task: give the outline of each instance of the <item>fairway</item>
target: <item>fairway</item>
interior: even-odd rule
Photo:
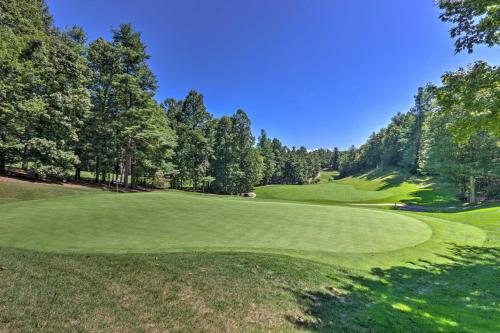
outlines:
[[[338,172],[321,172],[320,183],[306,186],[298,185],[269,185],[256,187],[255,191],[258,199],[267,199],[306,202],[324,204],[369,203],[384,203],[388,204],[401,203],[421,205],[444,206],[457,205],[456,193],[451,189],[442,186],[438,189],[429,179],[405,179],[405,174],[391,168],[380,169],[353,177],[347,177],[332,181],[331,176],[337,176]]]
[[[347,207],[334,207],[293,203],[263,202],[246,199],[169,192],[142,194],[101,194],[65,197],[49,200],[37,200],[3,205],[0,215],[0,246],[61,252],[71,251],[89,253],[153,252],[193,250],[291,250],[354,253],[383,252],[416,245],[428,239],[433,232],[426,224],[411,217],[388,212]]]
[[[259,187],[254,191],[257,193],[258,198],[271,199],[277,199],[295,201],[300,201],[324,203],[333,202],[350,202],[369,201],[387,198],[393,195],[387,191],[372,191],[359,189],[352,185],[348,185],[332,183],[322,183],[307,186],[297,185],[271,185]]]

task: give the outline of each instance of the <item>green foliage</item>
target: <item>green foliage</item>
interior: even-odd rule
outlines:
[[[236,194],[250,191],[253,187],[261,181],[264,167],[262,158],[259,151],[253,147],[254,141],[250,128],[250,121],[243,110],[239,110],[231,117],[223,117],[216,123],[214,151],[212,166],[212,170],[214,177],[212,185],[215,191],[221,193]]]
[[[0,59],[0,85],[3,96],[0,100],[0,167],[4,167],[6,163],[22,162],[26,169],[39,177],[46,175],[64,177],[78,161],[72,152],[79,138],[80,130],[88,114],[90,106],[89,93],[86,87],[86,64],[80,49],[75,42],[53,27],[51,18],[43,1],[1,1],[0,6]]]
[[[274,155],[272,140],[268,138],[266,132],[262,128],[261,133],[258,142],[258,147],[261,157],[262,155],[264,166],[263,164],[263,169],[262,184],[269,184],[272,180],[275,173],[275,169],[280,166],[276,166],[275,153]]]
[[[177,146],[175,149],[175,159],[177,168],[173,182],[175,188],[183,188],[185,182],[190,181],[195,191],[200,185],[205,186],[204,180],[209,174],[209,161],[212,155],[213,128],[212,119],[212,115],[207,112],[204,103],[202,95],[193,90],[188,93],[184,100],[178,101],[170,99],[163,104],[166,109],[166,115],[177,135]]]
[[[439,0],[439,7],[442,11],[440,17],[443,22],[451,22],[453,26],[450,31],[451,38],[455,38],[455,52],[458,53],[463,50],[467,50],[471,54],[475,45],[480,44],[485,44],[491,47],[500,44],[500,6],[496,0],[462,0],[458,1],[450,0]]]
[[[445,73],[442,78],[443,86],[438,89],[437,96],[442,111],[447,115],[449,124],[449,130],[454,136],[455,140],[465,142],[480,132],[489,132],[492,136],[500,137],[500,69],[496,66],[491,66],[481,60],[464,69],[460,68],[458,71]]]
[[[480,185],[480,198],[495,197],[498,190],[500,170],[498,166],[499,149],[498,144],[500,117],[499,119],[500,100],[498,82],[500,81],[498,68],[490,66],[483,62],[477,62],[466,70],[460,69],[456,72],[443,75],[443,86],[437,87],[430,84],[418,90],[415,100],[415,106],[405,114],[400,113],[393,117],[390,124],[379,132],[372,134],[365,144],[361,145],[359,149],[352,147],[341,155],[340,166],[341,177],[351,175],[381,166],[398,166],[414,174],[440,174],[452,180],[461,192],[463,197],[467,196],[470,202],[475,202],[478,189],[476,185]]]

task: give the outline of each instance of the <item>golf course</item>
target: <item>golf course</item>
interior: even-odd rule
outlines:
[[[354,206],[348,201],[325,204],[311,203],[311,193],[317,188],[319,202],[326,191],[347,190],[343,198],[354,197],[356,202],[363,201],[362,192],[371,193],[364,198],[371,203],[381,180],[372,182],[372,191],[367,190],[368,181],[360,177],[350,181],[365,182],[364,189],[356,192],[352,185],[337,185],[324,176],[319,184],[305,186],[305,201],[300,203],[291,184],[284,197],[271,199],[218,196],[169,190],[146,193],[116,193],[90,188],[27,182],[2,178],[0,184],[2,199],[0,206],[0,307],[0,321],[7,324],[4,331],[55,330],[105,330],[110,327],[118,331],[192,330],[197,331],[263,330],[298,331],[367,330],[371,327],[418,331],[457,331],[491,332],[500,327],[495,315],[500,312],[497,301],[500,296],[498,262],[500,215],[498,206],[451,212],[412,212],[388,210],[386,206]],[[411,188],[411,184],[399,184],[403,188]],[[264,186],[255,192],[268,190]]]
[[[0,333],[236,333],[241,332],[380,333],[500,333],[500,35],[500,5],[494,0],[352,1],[255,0],[251,1],[208,0],[118,1],[0,0]]]

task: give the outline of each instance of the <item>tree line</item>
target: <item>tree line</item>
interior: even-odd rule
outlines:
[[[478,193],[488,197],[498,198],[500,191],[500,162],[499,158],[500,142],[500,69],[483,61],[478,61],[465,68],[443,74],[440,86],[429,84],[418,89],[413,107],[407,113],[399,113],[394,116],[388,126],[371,135],[365,143],[358,148],[351,146],[348,151],[342,152],[339,166],[341,177],[381,166],[397,166],[414,174],[441,175],[450,179],[459,187],[463,196],[474,202]],[[439,5],[442,10],[441,20],[455,24],[450,32],[455,41],[456,53],[466,50],[470,53],[476,44],[485,44],[491,47],[500,44],[500,20],[498,14],[498,5],[493,1],[440,1]]]
[[[498,156],[499,144],[500,75],[498,67],[479,61],[464,69],[443,74],[441,86],[429,84],[418,89],[414,106],[409,112],[396,114],[387,127],[374,134],[360,147],[341,152],[337,148],[309,151],[305,148],[288,148],[276,138],[269,138],[264,130],[256,141],[251,131],[249,118],[243,110],[216,119],[206,109],[202,94],[192,90],[181,101],[170,98],[160,104],[153,98],[158,89],[157,80],[148,65],[149,55],[140,35],[129,23],[112,30],[111,40],[100,38],[89,42],[83,29],[76,26],[64,32],[55,28],[44,0],[0,0],[0,170],[9,165],[19,165],[34,177],[81,178],[82,171],[91,171],[95,182],[111,182],[120,176],[126,189],[142,186],[159,186],[167,182],[173,188],[222,193],[248,192],[254,185],[275,183],[302,184],[313,182],[321,168],[340,169],[343,176],[380,166],[398,166],[412,173],[441,174],[450,177],[473,202],[478,188],[490,196],[497,196],[499,168]],[[454,25],[450,32],[455,41],[456,53],[465,50],[471,52],[476,44],[499,45],[498,5],[491,1],[464,0],[460,1],[440,1],[441,19]]]
[[[183,100],[168,99],[160,104],[154,98],[158,88],[157,81],[147,62],[149,56],[140,34],[129,24],[123,24],[113,30],[111,39],[98,38],[89,42],[83,29],[76,26],[67,31],[61,31],[55,27],[44,0],[0,0],[0,170],[9,165],[18,164],[34,177],[81,178],[82,171],[92,171],[96,182],[112,182],[120,176],[126,189],[149,185],[158,186],[168,180],[173,188],[230,193],[248,192],[254,185],[274,183],[306,183],[315,179],[321,164],[316,154],[303,148],[288,148],[277,139],[269,139],[263,130],[257,146],[250,128],[251,122],[244,110],[237,110],[234,115],[215,119],[206,109],[202,94],[191,90]]]

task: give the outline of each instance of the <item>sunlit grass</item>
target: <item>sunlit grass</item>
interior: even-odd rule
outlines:
[[[428,332],[449,331],[472,332],[494,332],[499,330],[500,273],[499,269],[500,210],[498,206],[468,211],[449,213],[388,212],[377,209],[333,207],[310,204],[267,202],[259,200],[180,193],[121,194],[90,191],[76,192],[57,185],[50,191],[40,188],[50,185],[33,184],[6,186],[0,182],[5,198],[20,192],[15,201],[0,203],[0,226],[8,215],[9,232],[0,234],[0,239],[19,243],[5,243],[0,252],[0,331],[13,332],[38,331],[202,331],[209,332],[232,331],[332,332],[339,331]],[[421,244],[387,251],[362,253],[318,251],[312,247],[328,248],[335,245],[323,238],[327,232],[316,225],[325,216],[340,217],[342,209],[363,214],[352,219],[367,222],[366,216],[380,214],[408,224],[415,219],[432,229],[432,236]],[[273,245],[256,253],[242,253],[252,248],[212,249],[201,247],[178,248],[176,253],[160,253],[126,254],[55,253],[54,245],[69,244],[88,250],[106,243],[123,248],[124,244],[143,249],[171,241],[187,240],[186,235],[198,236],[205,231],[217,236],[210,246],[249,242]],[[290,238],[290,232],[297,232],[292,245],[308,245],[309,249],[279,249],[280,243]],[[353,243],[361,249],[369,236],[385,240],[391,235],[377,235],[373,228]],[[174,222],[168,216],[178,216],[171,234],[162,240],[162,222]],[[360,190],[368,190],[370,180],[358,179]],[[32,250],[12,249],[23,244]],[[309,231],[311,226],[319,231],[317,235]],[[295,219],[303,226],[296,230]],[[277,238],[268,238],[273,231]]]

